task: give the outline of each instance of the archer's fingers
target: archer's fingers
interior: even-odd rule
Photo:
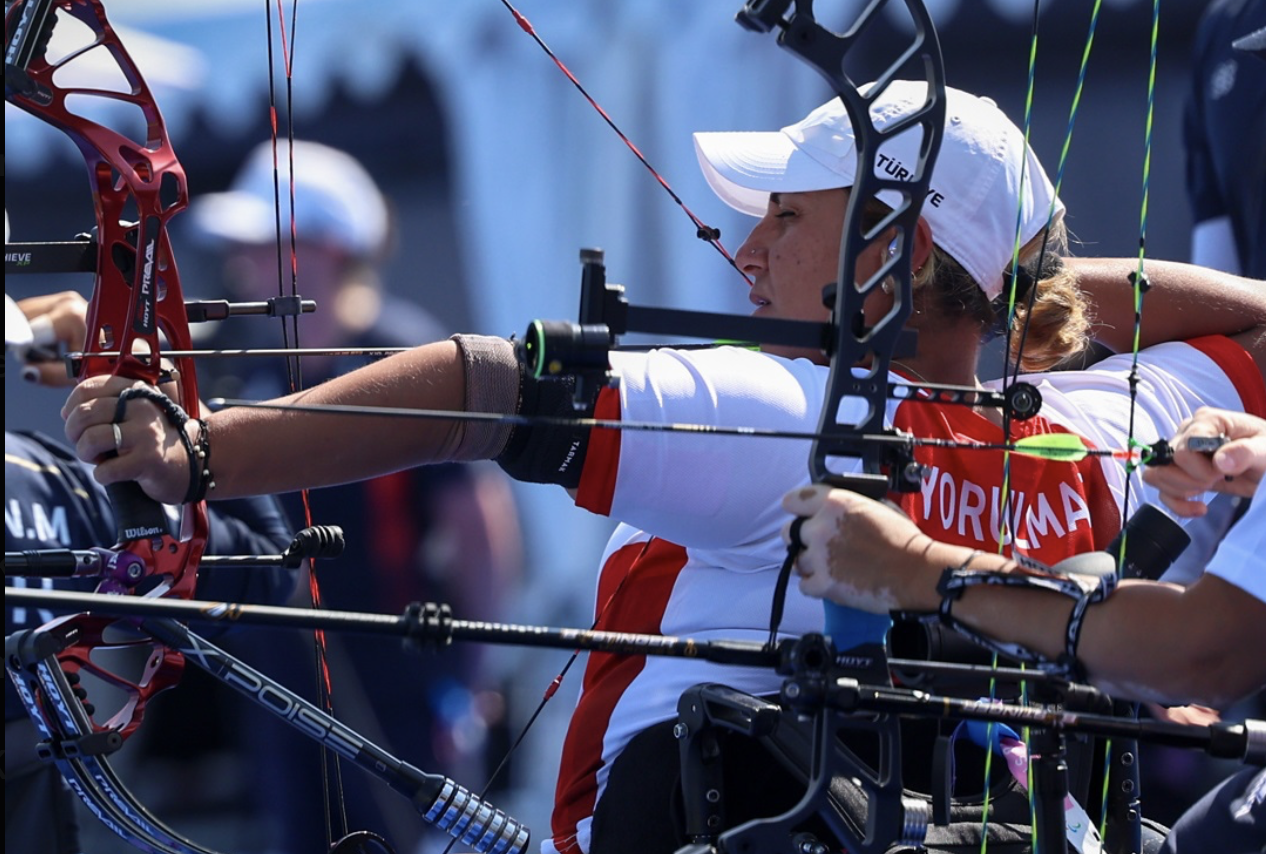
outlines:
[[[85,442],[84,437],[92,428],[113,423],[117,417],[119,402],[119,392],[134,385],[144,385],[142,381],[112,380],[106,384],[93,383],[86,393],[81,393],[90,382],[86,381],[75,388],[63,409],[65,435],[68,442],[75,447],[78,455],[86,462],[95,462],[99,454],[116,448],[104,448],[101,431],[95,431]],[[161,439],[166,423],[157,407],[145,400],[131,400],[126,409],[124,424],[140,423],[152,434]],[[114,392],[98,394],[101,389]]]
[[[828,572],[811,572],[807,574],[801,573],[798,584],[800,590],[803,594],[816,598],[828,598],[834,585],[834,581]]]
[[[94,477],[103,487],[122,482],[136,481],[151,498],[167,503],[178,503],[188,489],[189,469],[187,452],[174,429],[169,429],[161,419],[152,420],[134,419],[130,417],[123,422],[96,424],[85,430],[76,446],[76,453],[86,461],[95,462]]]
[[[1222,446],[1214,454],[1191,452],[1175,456],[1175,465],[1148,468],[1143,474],[1144,481],[1171,497],[1190,499],[1207,492],[1217,492],[1250,498],[1255,492],[1266,465],[1266,436],[1234,440]]]
[[[73,403],[69,401],[63,409],[65,437],[70,444],[76,448],[77,455],[85,461],[92,462],[104,450],[98,448],[92,437],[85,440],[86,434],[92,429],[101,425],[108,425],[113,419],[117,398],[113,397],[86,398]]]
[[[72,410],[77,407],[94,400],[101,398],[117,398],[123,390],[136,385],[143,385],[142,381],[118,377],[101,375],[86,378],[77,384],[70,394],[60,413],[64,419],[69,418]]]
[[[121,425],[108,424],[96,426],[86,431],[79,447],[101,449],[92,475],[103,487],[122,482],[140,481],[153,472],[156,458],[130,445],[128,436],[124,433]]]
[[[62,343],[75,350],[82,349],[86,336],[87,300],[76,291],[64,291],[56,293],[31,297],[20,300],[16,303],[32,326],[37,345],[47,345],[55,343]]]
[[[110,423],[98,423],[86,427],[80,432],[74,444],[75,454],[84,462],[100,465],[124,450],[125,442],[121,425]]]
[[[1243,438],[1266,435],[1266,419],[1246,413],[1209,407],[1200,407],[1195,413],[1181,424],[1177,432],[1179,438],[1187,434],[1212,436],[1223,435],[1233,440]]]
[[[1174,465],[1146,468],[1143,474],[1144,481],[1166,494],[1179,495],[1185,497],[1193,497],[1213,489],[1216,482],[1220,481],[1224,478],[1214,467],[1211,462],[1206,461],[1198,472],[1193,472]]]
[[[1147,469],[1142,473],[1144,481],[1158,490],[1161,501],[1178,515],[1185,517],[1195,517],[1204,516],[1207,512],[1208,493],[1214,488],[1214,484],[1206,477],[1195,477],[1190,473],[1176,466],[1161,466]],[[1215,476],[1215,481],[1222,481],[1221,476]]]
[[[60,360],[45,360],[27,361],[22,368],[22,376],[25,380],[41,385],[51,387],[68,387],[75,384],[75,379],[70,375],[64,362]]]
[[[1162,502],[1177,515],[1190,518],[1206,516],[1208,510],[1207,503],[1199,497],[1204,493],[1200,493],[1193,497],[1176,493],[1162,492],[1160,496]]]
[[[1259,478],[1266,467],[1266,420],[1250,414],[1207,407],[1202,407],[1180,425],[1172,441],[1175,463],[1181,467],[1197,469],[1206,460],[1211,466],[1230,448],[1234,449],[1226,460],[1226,469],[1219,465],[1219,474],[1238,474],[1255,469]],[[1212,454],[1190,450],[1189,443],[1192,439],[1220,437],[1225,440],[1222,448]]]
[[[802,517],[811,516],[819,511],[825,504],[830,495],[831,491],[829,487],[820,484],[802,487],[787,493],[783,498],[782,505],[785,510],[795,516]],[[783,538],[789,542],[788,538]]]
[[[1257,481],[1261,479],[1266,469],[1266,435],[1257,435],[1230,440],[1213,454],[1212,463],[1217,470],[1225,475],[1234,477],[1245,476]]]

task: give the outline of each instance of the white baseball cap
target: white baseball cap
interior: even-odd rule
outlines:
[[[947,87],[946,129],[921,214],[931,227],[933,241],[955,259],[993,299],[1003,288],[1002,272],[1011,264],[1019,214],[1020,244],[1027,243],[1043,229],[1053,208],[1054,220],[1062,216],[1064,207],[1035,154],[1024,144],[1023,135],[992,100]],[[770,193],[807,192],[853,186],[857,160],[853,129],[842,101],[835,97],[800,121],[777,132],[737,132],[695,133],[696,152],[708,183],[722,200],[737,210],[759,217],[765,214]],[[926,82],[893,81],[869,109],[873,121],[880,130],[926,105]],[[876,162],[876,173],[890,179],[915,172],[922,135],[917,124],[891,137],[881,146]],[[902,203],[899,192],[883,191],[878,197],[893,208]]]
[[[300,238],[339,246],[353,255],[368,256],[381,251],[387,242],[388,208],[381,191],[364,167],[352,155],[319,143],[296,140],[294,144],[295,198],[295,229]],[[264,142],[253,150],[227,192],[204,195],[191,205],[192,222],[206,237],[248,244],[272,243],[276,236],[276,220],[272,142]],[[277,143],[277,186],[280,193],[283,234],[288,234],[290,165],[289,146],[284,140]]]

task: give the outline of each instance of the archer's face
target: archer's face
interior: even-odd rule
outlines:
[[[843,222],[849,192],[846,188],[802,193],[772,194],[766,212],[737,252],[738,265],[753,281],[749,297],[755,307],[754,316],[824,322],[830,320],[830,312],[822,303],[822,287],[835,281],[838,274],[839,252]],[[791,358],[804,357],[823,363],[821,352],[766,345],[764,351]]]

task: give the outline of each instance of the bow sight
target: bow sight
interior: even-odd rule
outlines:
[[[579,323],[535,320],[529,327],[524,340],[528,369],[536,378],[574,376],[577,381],[574,402],[577,410],[589,410],[598,388],[618,382],[608,371],[608,352],[616,347],[618,337],[631,331],[696,338],[719,339],[734,342],[774,344],[831,352],[834,332],[828,323],[751,317],[675,309],[629,306],[623,286],[606,282],[603,250],[599,249],[581,249],[582,272]],[[913,350],[914,333],[908,333],[906,340]]]

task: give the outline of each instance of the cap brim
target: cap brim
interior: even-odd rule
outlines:
[[[766,213],[770,193],[808,192],[852,186],[852,177],[827,168],[795,146],[788,136],[780,132],[708,132],[694,134],[696,153],[707,182],[722,201],[740,212],[759,217]]]
[[[1260,56],[1266,57],[1266,26],[1260,29],[1238,39],[1233,42],[1233,47],[1240,50],[1256,54]]]
[[[33,333],[30,325],[26,317],[12,298],[5,294],[5,313],[6,347],[29,347],[33,342]]]
[[[206,195],[195,201],[190,210],[190,218],[198,233],[208,241],[253,244],[272,243],[276,238],[276,219],[273,206],[250,194],[237,192],[225,192]]]

